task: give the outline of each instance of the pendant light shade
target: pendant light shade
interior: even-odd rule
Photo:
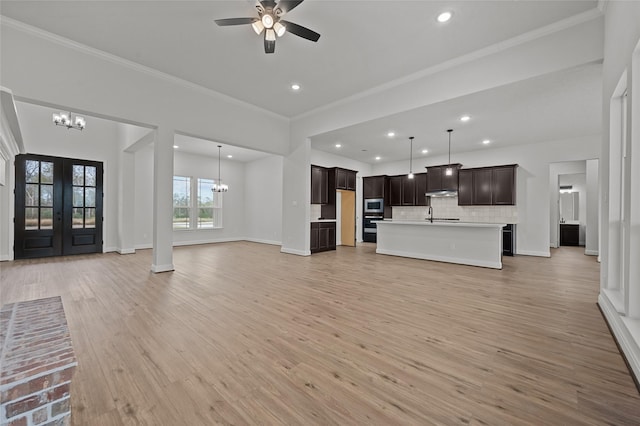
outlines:
[[[412,171],[412,146],[414,137],[412,135],[410,138],[409,136],[410,144],[410,164],[408,177],[409,179],[413,179],[414,177],[414,175]]]
[[[218,179],[214,184],[212,188],[213,193],[214,192],[227,192],[228,190],[228,185],[226,185],[222,183],[221,174],[221,145],[218,145],[219,154],[218,161]]]
[[[453,169],[451,166],[451,134],[453,131],[453,129],[448,129],[447,131],[449,135],[448,138],[448,142],[449,146],[448,151],[448,166],[445,170],[445,175],[448,176],[452,176],[453,174]]]

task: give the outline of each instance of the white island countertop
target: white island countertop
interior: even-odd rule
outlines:
[[[399,256],[500,269],[502,268],[502,229],[506,224],[482,223],[449,221],[407,220],[384,220],[377,222],[377,246],[376,253]]]

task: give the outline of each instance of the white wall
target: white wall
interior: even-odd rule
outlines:
[[[252,162],[244,163],[245,174],[244,178],[245,182],[244,194],[245,198],[244,227],[244,235],[247,240],[264,243],[282,245],[282,207],[283,175],[283,156],[272,155]]]
[[[599,159],[586,160],[586,179],[587,191],[586,222],[585,254],[590,255],[599,255],[600,228],[599,225],[599,196],[598,191]]]
[[[460,163],[466,168],[514,164],[518,164],[516,175],[516,202],[518,223],[517,228],[517,243],[516,248],[518,254],[541,256],[550,256],[549,243],[550,210],[549,169],[552,162],[592,158],[599,154],[600,146],[600,134],[584,138],[546,142],[502,148],[489,148],[477,151],[452,154],[452,162]],[[407,161],[398,162],[375,165],[372,170],[372,175],[383,174],[393,175],[407,172]],[[414,160],[414,170],[423,170],[425,166],[439,165],[448,163],[447,155],[446,156],[424,157]]]
[[[599,165],[601,210],[600,219],[601,238],[600,245],[601,271],[601,290],[598,302],[628,362],[635,374],[640,379],[640,284],[640,266],[637,261],[640,256],[640,181],[640,115],[637,110],[640,106],[640,2],[611,1],[606,3],[603,75],[603,139]],[[614,218],[609,218],[609,185],[610,175],[620,171],[609,168],[611,146],[610,135],[612,129],[619,127],[619,123],[610,123],[610,102],[617,85],[626,70],[627,72],[627,86],[630,90],[628,119],[631,124],[629,133],[632,159],[630,186],[631,222],[628,236],[630,244],[627,254],[632,263],[628,264],[629,279],[624,293],[617,290],[622,287],[620,282],[608,282],[610,274],[615,269],[619,269],[622,256],[611,257],[609,243],[619,225]]]
[[[338,167],[350,170],[354,170],[358,172],[356,176],[356,242],[362,242],[362,217],[363,197],[362,176],[371,176],[372,165],[368,164],[323,151],[311,149],[311,164],[318,165],[324,167]],[[337,234],[339,235],[341,227],[339,212],[337,212]],[[316,215],[308,219],[310,220],[315,219]]]
[[[26,151],[28,153],[104,162],[104,174],[103,189],[105,194],[103,208],[104,221],[103,230],[103,251],[115,251],[119,248],[118,239],[118,209],[119,139],[118,123],[107,120],[85,116],[87,124],[83,131],[71,130],[52,124],[52,114],[60,110],[16,101],[17,110]]]
[[[137,249],[148,248],[152,248],[153,216],[151,211],[153,204],[153,192],[152,188],[153,184],[153,144],[135,152],[135,180],[134,184],[135,196],[134,212],[135,222],[135,234],[134,247]]]

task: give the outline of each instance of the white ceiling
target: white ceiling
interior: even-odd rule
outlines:
[[[601,128],[602,67],[599,63],[586,66],[512,84],[435,104],[312,137],[312,146],[316,149],[340,155],[367,163],[376,163],[375,156],[381,156],[380,163],[408,159],[410,147],[408,136],[414,136],[413,151],[414,158],[429,157],[446,154],[448,150],[447,129],[453,129],[451,149],[452,153],[580,137],[599,133]],[[464,123],[459,120],[462,115],[468,115],[472,118]],[[388,131],[394,131],[397,135],[392,138],[387,137]],[[481,142],[487,138],[492,142],[486,146]],[[428,154],[422,154],[422,149],[428,149]],[[334,146],[338,143],[342,145],[339,149]]]
[[[306,0],[285,18],[319,32],[321,37],[317,44],[289,34],[278,40],[275,54],[265,55],[261,38],[249,26],[219,27],[212,21],[222,18],[255,16],[251,0],[219,1],[20,1],[1,0],[2,15],[168,74],[291,118],[461,56],[596,8],[597,0],[444,1]],[[595,64],[516,83],[312,137],[312,147],[368,163],[375,163],[378,154],[383,162],[409,159],[409,136],[415,136],[414,156],[426,147],[430,156],[447,153],[446,128],[453,128],[452,153],[486,148],[479,142],[486,138],[492,140],[491,147],[573,138],[601,132],[601,65]],[[217,143],[177,135],[179,150],[217,157]],[[228,145],[223,148],[223,155],[230,153],[240,161],[252,161],[263,154],[233,153]],[[452,10],[455,17],[448,23],[439,25],[434,18],[443,10]],[[461,124],[457,119],[463,114],[472,115],[471,121]],[[296,94],[289,87],[295,81],[303,88]],[[385,137],[388,130],[396,130],[395,140]],[[339,151],[334,147],[336,141],[344,145]]]
[[[292,117],[399,78],[594,8],[597,1],[562,0],[546,1],[423,1],[307,0],[287,15],[286,19],[319,32],[322,36],[316,44],[288,33],[277,41],[275,54],[264,54],[262,39],[254,33],[250,26],[218,27],[213,21],[220,18],[255,16],[255,10],[251,1],[14,1],[2,0],[2,15],[231,96],[288,117]],[[455,16],[448,24],[439,24],[435,18],[442,10],[452,10]],[[303,88],[297,94],[289,90],[292,82],[299,82]]]

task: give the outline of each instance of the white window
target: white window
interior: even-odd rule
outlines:
[[[173,226],[174,230],[198,229],[209,229],[222,228],[222,193],[213,192],[214,180],[210,179],[178,176],[174,176],[173,183]]]
[[[191,177],[175,176],[173,178],[173,229],[189,229],[191,226]]]

